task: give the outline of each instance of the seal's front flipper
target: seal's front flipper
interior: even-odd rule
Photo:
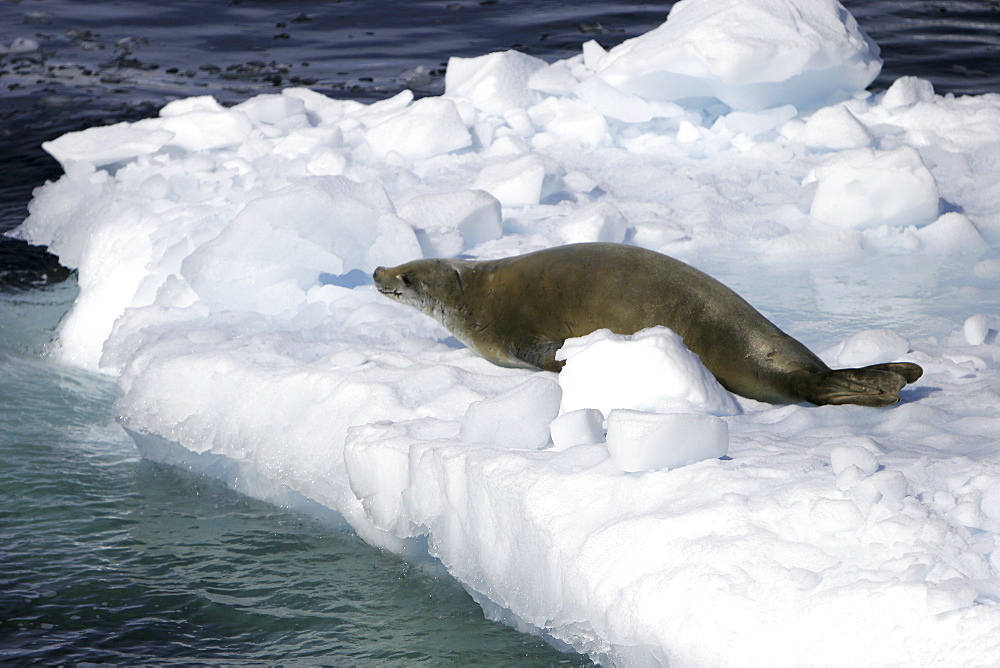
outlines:
[[[521,361],[534,368],[557,372],[561,370],[565,362],[555,360],[555,355],[565,341],[553,341],[549,339],[540,337],[533,337],[516,341],[510,348],[510,354],[516,359]]]
[[[891,406],[899,401],[898,392],[908,383],[916,380],[922,375],[922,370],[918,365],[910,363],[888,363],[853,369],[840,369],[810,374],[802,383],[802,396],[808,401],[817,405],[834,404],[853,404],[878,407]]]

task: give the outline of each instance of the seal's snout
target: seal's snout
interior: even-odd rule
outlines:
[[[398,298],[400,294],[398,287],[394,284],[399,281],[392,274],[390,269],[385,267],[379,266],[373,271],[373,281],[375,286],[380,293],[393,298]]]
[[[374,284],[381,292],[385,292],[391,279],[389,273],[389,269],[383,266],[379,266],[374,271],[372,276]]]

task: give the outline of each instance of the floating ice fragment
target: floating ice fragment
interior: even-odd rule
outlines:
[[[0,55],[5,54],[23,54],[33,52],[39,50],[39,41],[29,38],[20,37],[13,39],[9,46],[0,45]]]
[[[633,472],[677,468],[704,460],[722,457],[728,452],[729,431],[727,423],[721,418],[709,415],[683,413],[661,414],[623,409],[613,409],[608,416],[607,446],[614,462],[622,471]]]

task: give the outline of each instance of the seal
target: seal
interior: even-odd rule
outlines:
[[[710,276],[674,258],[635,246],[609,243],[573,244],[496,260],[420,259],[393,268],[377,267],[372,278],[380,293],[416,308],[442,323],[454,336],[487,360],[499,365],[558,371],[564,364],[554,356],[567,338],[580,337],[605,327],[618,334],[631,334],[651,326],[664,325],[677,333],[727,390],[748,398],[771,403],[856,404],[867,406],[889,406],[899,401],[899,390],[921,377],[922,367],[905,361],[857,368],[832,370],[804,345],[782,331],[733,291]]]

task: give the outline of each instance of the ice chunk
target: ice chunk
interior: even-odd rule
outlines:
[[[975,264],[973,268],[973,274],[979,278],[990,279],[1000,279],[1000,259],[985,259]]]
[[[1000,522],[1000,480],[995,480],[990,487],[986,489],[981,498],[981,509],[985,516],[995,522]]]
[[[835,0],[761,0],[750,3],[739,0],[685,0],[674,5],[664,25],[615,47],[596,66],[599,77],[622,91],[648,99],[690,101],[701,106],[706,98],[715,98],[737,110],[756,110],[784,104],[815,108],[828,101],[863,89],[876,77],[881,67],[878,48],[860,29],[852,16]]]
[[[989,329],[986,318],[983,314],[977,314],[967,318],[963,326],[963,332],[965,340],[969,345],[978,346],[984,343],[989,331]]]
[[[844,105],[836,105],[817,110],[809,119],[796,138],[812,148],[832,150],[839,150],[864,147],[871,144],[873,137],[867,128]]]
[[[594,242],[610,242],[619,243],[624,240],[627,227],[627,221],[618,209],[608,201],[600,201],[588,205],[574,212],[558,223],[559,235],[565,243]]]
[[[860,446],[836,446],[831,451],[831,466],[835,475],[839,476],[850,467],[856,467],[869,476],[877,470],[879,465],[875,455],[865,448]]]
[[[604,116],[587,105],[576,100],[548,98],[543,102],[530,109],[529,114],[534,123],[543,127],[546,132],[567,143],[590,147],[610,143],[610,136],[607,122]]]
[[[731,415],[740,413],[739,405],[730,393],[724,389],[693,353],[684,346],[682,338],[666,327],[652,327],[630,336],[613,334],[610,330],[599,330],[586,336],[567,340],[555,357],[567,361],[559,376],[559,383],[563,390],[561,413],[584,408],[596,408],[607,416],[612,409],[623,408],[654,412],[708,413],[718,415]]]
[[[554,449],[561,450],[578,445],[598,444],[604,441],[604,415],[597,409],[579,409],[559,415],[550,425],[550,433]]]
[[[482,169],[474,181],[474,188],[487,191],[505,206],[522,206],[536,204],[540,201],[546,174],[545,162],[536,154],[529,154],[518,157],[489,164]]]
[[[756,137],[766,132],[773,130],[787,121],[797,116],[798,112],[792,105],[784,105],[776,108],[753,112],[734,111],[720,118],[713,129],[719,129],[724,128],[734,134],[743,134],[749,137]]]
[[[393,151],[411,160],[424,159],[469,147],[472,142],[471,136],[462,119],[453,101],[441,98],[423,98],[395,115],[370,128],[366,136],[367,142],[376,155],[383,158]]]
[[[831,466],[834,470],[837,476],[836,485],[838,489],[845,492],[850,491],[867,479],[869,474],[864,471],[853,464],[848,464],[842,468],[838,473],[837,468],[831,461]]]
[[[549,426],[558,413],[561,391],[557,382],[550,377],[538,375],[503,394],[478,401],[470,404],[461,423],[460,438],[465,442],[486,444],[498,447],[518,449],[539,449],[549,443]]]
[[[505,111],[515,107],[527,107],[537,100],[537,94],[528,88],[528,82],[532,74],[547,65],[543,60],[511,50],[472,58],[453,57],[449,59],[445,79],[445,95],[465,98],[478,108],[491,115],[502,116]]]
[[[0,55],[7,54],[23,54],[32,52],[38,50],[39,44],[36,40],[29,38],[19,37],[12,40],[9,46],[4,46],[0,43]]]
[[[727,423],[721,418],[709,415],[682,413],[660,414],[624,409],[613,409],[607,417],[607,446],[614,462],[622,471],[633,472],[676,468],[704,460],[722,457],[728,452],[729,431]]]
[[[195,111],[216,112],[224,112],[226,108],[217,101],[213,96],[205,95],[173,100],[160,109],[159,116],[165,118],[179,116]]]
[[[359,184],[342,177],[311,177],[249,202],[218,236],[200,247],[183,261],[182,274],[197,293],[215,307],[247,309],[270,314],[279,314],[298,307],[305,298],[305,290],[314,284],[319,273],[340,274],[356,268],[369,273],[375,266],[419,257],[420,249],[413,231],[395,216],[384,189],[375,182]]]
[[[896,80],[882,96],[881,105],[887,108],[894,108],[910,106],[918,102],[924,102],[932,100],[934,96],[934,90],[931,82],[911,76],[904,76]]]
[[[910,351],[910,341],[892,330],[878,329],[858,332],[823,354],[834,361],[836,365],[848,367],[858,367],[881,363],[898,361]]]
[[[501,203],[486,190],[463,190],[458,191],[420,195],[412,198],[399,208],[398,214],[422,233],[417,235],[427,257],[443,257],[452,256],[490,240],[499,238],[502,233]]]
[[[864,519],[857,505],[851,501],[825,498],[821,498],[814,502],[809,512],[809,518],[814,529],[823,534],[833,534],[854,531],[864,524]]]
[[[905,476],[902,472],[895,470],[882,470],[873,473],[870,479],[882,495],[883,502],[889,503],[898,506],[909,492],[909,484]]]
[[[852,149],[836,154],[819,165],[806,177],[804,184],[816,182],[816,189],[809,212],[816,219],[832,226],[862,229],[886,225],[890,226],[923,225],[937,219],[939,210],[939,195],[936,181],[924,164],[918,152],[913,147],[906,146],[890,151],[878,151],[868,148]]]
[[[633,123],[649,121],[654,117],[654,107],[645,100],[638,96],[623,92],[596,76],[591,76],[575,85],[572,92],[579,98],[587,102],[600,113],[610,118]]]
[[[42,148],[65,167],[69,162],[85,162],[98,167],[154,153],[173,140],[176,134],[156,120],[148,120],[131,123],[124,122],[113,125],[89,128],[83,131],[68,133],[48,142],[42,143]]]
[[[915,236],[920,240],[919,249],[932,253],[944,254],[981,252],[988,248],[988,244],[976,226],[967,216],[957,212],[949,212],[942,215],[935,221],[914,231]]]
[[[224,148],[239,144],[247,139],[254,125],[246,114],[236,110],[212,111],[197,109],[187,112],[168,116],[162,119],[162,127],[174,134],[174,138],[168,143],[192,152]]]
[[[971,607],[979,596],[977,590],[962,578],[954,577],[938,583],[931,584],[927,592],[927,609],[933,615],[942,615],[949,612]]]
[[[868,517],[873,507],[882,501],[883,495],[876,485],[870,478],[866,478],[850,488],[850,496],[852,501],[857,507],[864,517]],[[856,469],[856,467],[850,467]]]
[[[277,125],[296,117],[303,117],[306,110],[305,102],[300,98],[282,94],[260,94],[233,107],[234,111],[242,112],[257,125]]]

